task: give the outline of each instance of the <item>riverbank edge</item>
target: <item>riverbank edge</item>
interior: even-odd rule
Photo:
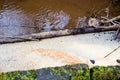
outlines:
[[[51,67],[39,69],[32,70],[22,71],[17,71],[2,73],[0,73],[0,80],[119,80],[120,78],[120,66],[106,66],[108,67],[102,66],[95,66],[91,68],[89,68],[87,64],[75,64],[73,65],[67,65],[59,67]]]

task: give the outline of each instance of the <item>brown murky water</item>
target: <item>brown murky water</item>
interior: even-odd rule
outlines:
[[[52,29],[57,30],[67,28],[75,27],[77,26],[77,22],[80,21],[79,18],[80,17],[86,16],[90,16],[94,11],[98,11],[102,9],[107,7],[110,3],[110,0],[0,0],[0,36],[5,36],[22,35],[27,34],[44,31],[49,31]]]

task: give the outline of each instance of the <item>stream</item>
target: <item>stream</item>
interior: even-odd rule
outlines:
[[[41,32],[45,31],[58,30],[68,28],[72,28],[79,27],[81,19],[81,17],[88,16],[90,16],[96,12],[100,11],[100,10],[105,8],[109,6],[110,5],[110,0],[58,0],[33,0],[0,0],[0,37],[3,36],[5,37],[8,36],[23,35],[28,34]],[[110,6],[112,8],[115,6]],[[117,9],[116,11],[118,11]]]

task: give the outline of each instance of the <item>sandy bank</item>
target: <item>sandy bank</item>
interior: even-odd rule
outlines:
[[[6,44],[0,45],[0,72],[5,72],[19,70],[40,69],[38,68],[51,67],[60,66],[68,64],[85,63],[89,65],[91,68],[91,66],[100,65],[104,66],[113,65],[120,65],[115,60],[120,58],[120,49],[119,49],[115,52],[106,58],[103,57],[120,45],[120,42],[117,40],[113,40],[113,36],[114,36],[113,32],[101,32],[103,33],[99,33],[87,34],[79,35],[60,37],[54,38],[37,41],[25,42],[10,44]],[[89,61],[90,59],[95,60],[95,64],[94,65]]]

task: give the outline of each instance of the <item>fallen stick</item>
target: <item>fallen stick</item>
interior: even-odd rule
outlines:
[[[113,50],[105,56],[103,57],[106,58],[107,57],[116,51],[120,48],[120,46],[119,46]]]
[[[44,32],[31,34],[29,35],[15,36],[0,38],[0,44],[11,43],[19,42],[28,41],[40,40],[41,39],[49,38],[63,36],[71,35],[80,34],[91,33],[100,32],[109,31],[113,31],[118,29],[118,26],[112,26],[114,27],[102,28],[94,28],[94,27],[80,28],[68,29],[56,31]]]
[[[120,16],[116,16],[118,17],[115,17],[106,21],[102,21],[103,23],[107,23],[115,21],[119,19],[120,19]],[[103,16],[102,18],[104,18]]]

